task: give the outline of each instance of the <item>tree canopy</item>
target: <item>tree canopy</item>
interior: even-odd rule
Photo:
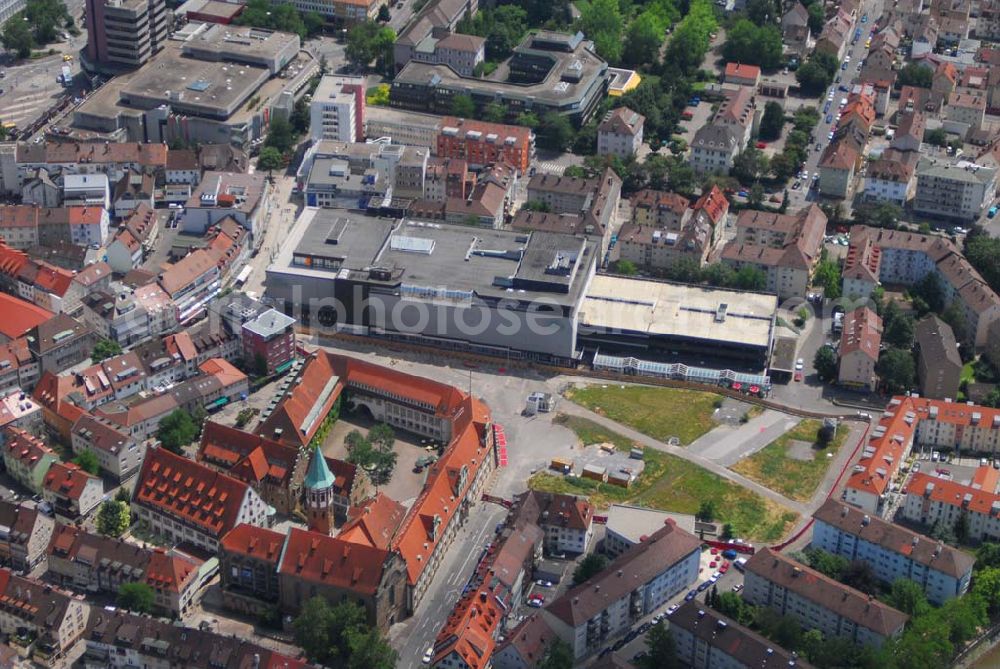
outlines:
[[[781,104],[775,101],[769,101],[765,104],[764,113],[760,125],[759,135],[761,139],[771,141],[779,138],[781,134],[784,124],[784,110]]]
[[[365,610],[353,602],[345,601],[332,606],[323,597],[313,597],[305,602],[298,617],[291,623],[296,643],[301,647],[311,662],[331,666],[345,665],[349,669],[393,669],[399,657],[378,630],[367,625]]]
[[[100,469],[99,461],[96,455],[90,451],[80,451],[71,461],[76,464],[82,469],[92,475],[97,475]]]
[[[198,424],[190,413],[182,409],[177,409],[162,419],[158,425],[157,438],[164,448],[176,453],[181,453],[182,447],[192,442],[198,435],[200,428]]]
[[[900,393],[911,389],[915,383],[915,367],[911,351],[898,348],[890,348],[882,353],[876,366],[877,372],[890,393]]]
[[[622,36],[624,24],[618,0],[592,0],[581,10],[580,28],[589,39],[593,40],[597,53],[611,64],[616,64],[620,62],[623,47]]]
[[[131,525],[130,505],[126,502],[115,500],[106,500],[100,507],[97,515],[96,524],[99,533],[116,538],[122,535]]]
[[[121,354],[123,349],[117,341],[105,338],[100,338],[94,345],[91,352],[91,358],[94,363],[100,362],[108,358]]]
[[[777,26],[773,25],[759,26],[746,19],[738,19],[727,33],[727,38],[723,48],[723,57],[730,62],[757,65],[763,68],[770,69],[779,67],[782,62],[782,42],[781,33]]]
[[[117,601],[118,606],[136,613],[148,613],[152,611],[155,604],[155,594],[151,586],[141,581],[139,582],[124,583],[119,586]]]
[[[393,48],[396,38],[396,32],[391,28],[372,21],[366,21],[354,25],[348,30],[345,55],[349,61],[357,67],[367,69],[375,60],[375,70],[389,76],[394,65]]]
[[[573,574],[573,583],[577,585],[584,582],[604,569],[608,565],[608,560],[602,553],[590,553],[580,561]]]

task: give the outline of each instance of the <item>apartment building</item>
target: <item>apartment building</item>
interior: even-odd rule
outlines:
[[[965,540],[970,542],[993,541],[1000,539],[1000,496],[996,492],[1000,473],[989,467],[979,467],[968,482],[950,480],[921,472],[913,475],[904,490],[905,500],[901,507],[902,517],[911,522],[921,524],[927,527],[935,526],[955,531],[960,519],[964,519]]]
[[[940,163],[932,159],[920,161],[916,173],[916,189],[913,204],[914,211],[924,215],[963,221],[976,221],[993,202],[997,192],[997,169],[962,161],[954,163]]]
[[[692,141],[689,161],[693,169],[699,174],[716,173],[728,173],[736,156],[746,148],[752,135],[756,131],[759,121],[754,88],[741,85],[736,91],[725,91],[725,96],[711,120],[697,131]]]
[[[350,143],[363,141],[365,117],[365,87],[364,80],[360,78],[329,75],[323,75],[310,103],[310,138],[313,143],[324,140],[330,140]]]
[[[18,427],[6,426],[3,431],[3,460],[6,471],[16,482],[38,495],[42,494],[45,476],[52,465],[59,461],[58,455],[39,438]]]
[[[488,165],[501,162],[506,162],[522,174],[526,174],[535,155],[535,136],[530,128],[447,116],[442,119],[435,145],[435,155],[439,158],[464,160],[471,170],[477,171]]]
[[[957,399],[959,390],[963,365],[952,328],[935,314],[930,314],[917,323],[915,330],[915,341],[917,349],[917,374],[921,396],[933,399]]]
[[[102,500],[104,492],[103,480],[90,474],[73,462],[54,462],[49,468],[43,480],[42,496],[51,505],[56,517],[67,522],[81,522],[95,510]]]
[[[779,614],[793,617],[803,628],[819,630],[824,636],[843,638],[857,645],[881,647],[886,641],[901,635],[909,616],[861,592],[840,583],[765,546],[746,562],[743,597],[749,604],[771,608]]]
[[[132,508],[138,519],[146,522],[151,531],[175,542],[186,541],[212,552],[217,551],[219,538],[235,526],[244,522],[264,527],[269,526],[271,522],[269,506],[245,483],[181,456],[176,455],[163,448],[151,447],[147,452],[133,491]]]
[[[82,323],[64,313],[58,313],[54,317],[32,329],[27,336],[29,349],[38,362],[42,373],[49,371],[59,373],[89,358],[94,341],[93,333]]]
[[[844,295],[858,298],[867,298],[878,283],[909,285],[917,283],[930,273],[935,272],[940,280],[948,300],[957,300],[965,315],[971,343],[979,350],[987,344],[989,326],[1000,317],[1000,299],[988,286],[983,278],[964,258],[953,243],[939,236],[855,226],[851,229],[851,240],[842,275]]]
[[[867,141],[865,134],[854,128],[841,127],[832,141],[825,148],[818,164],[820,193],[826,196],[847,199],[853,191],[856,172],[860,168]]]
[[[879,357],[882,332],[882,320],[872,309],[862,306],[846,314],[840,341],[838,375],[838,384],[872,391],[877,385],[877,377],[875,369]]]
[[[860,561],[869,565],[877,578],[885,584],[890,585],[899,579],[908,579],[918,584],[925,591],[928,601],[939,605],[952,598],[964,595],[969,587],[975,558],[970,554],[882,519],[877,515],[872,516],[857,508],[834,499],[829,499],[813,514],[814,522],[811,546],[853,561]]]
[[[30,572],[46,557],[46,553],[55,525],[54,520],[38,511],[36,507],[13,503],[0,500],[0,564],[10,567],[17,571]]]
[[[953,129],[960,130],[960,135],[965,136],[970,132],[981,130],[985,117],[987,98],[985,92],[980,90],[968,88],[957,88],[948,97],[944,112],[946,121]]]
[[[158,284],[176,305],[177,318],[180,323],[188,322],[204,312],[207,304],[218,293],[221,283],[220,271],[215,256],[202,249],[197,249],[177,262],[169,266],[159,275]]]
[[[459,22],[465,17],[474,15],[478,8],[478,0],[431,0],[418,12],[399,35],[394,45],[394,62],[397,70],[403,68],[409,61],[419,58],[418,50],[433,51],[436,41],[453,33]]]
[[[530,178],[528,186],[528,201],[542,203],[548,206],[550,211],[557,214],[571,214],[579,216],[584,232],[595,237],[600,237],[602,253],[608,246],[611,228],[616,216],[621,194],[621,180],[614,171],[609,168],[604,171],[600,177],[586,178],[559,176],[540,173]]]
[[[737,219],[735,239],[727,244],[722,251],[722,261],[738,270],[745,266],[755,267],[763,272],[767,278],[766,291],[775,293],[781,298],[806,296],[815,265],[819,261],[827,217],[817,205],[813,204],[796,215],[772,213],[748,210],[742,211]]]
[[[626,107],[620,107],[608,112],[598,127],[598,155],[610,155],[619,157],[624,160],[635,156],[643,142],[644,116]]]
[[[84,56],[91,66],[111,72],[136,69],[143,65],[165,45],[173,15],[163,0],[86,0],[85,20],[88,38]]]
[[[537,506],[539,511],[538,518],[535,522],[545,535],[544,548],[547,554],[581,554],[587,551],[593,535],[593,506],[584,498],[580,498],[570,495],[528,492],[518,497],[518,502],[522,508]]]
[[[200,597],[200,590],[206,583],[207,568],[197,559],[157,548],[147,547],[88,532],[76,526],[57,524],[48,551],[48,572],[62,585],[84,593],[99,593],[116,594],[121,585],[128,583],[146,583],[154,592],[154,605],[159,612],[179,617],[187,614]]]
[[[885,150],[879,158],[869,163],[865,181],[863,197],[868,201],[893,203],[902,208],[911,200],[915,192],[915,182],[914,178],[918,155],[917,151],[901,151],[891,148]]]
[[[144,441],[140,441],[125,433],[109,420],[89,413],[83,413],[72,426],[72,449],[74,453],[90,452],[97,458],[100,468],[120,481],[128,478],[138,471],[144,457],[146,445]]]
[[[700,542],[697,537],[668,523],[649,536],[647,540],[614,560],[602,571],[585,582],[570,589],[542,610],[542,616],[555,634],[570,646],[575,660],[580,660],[599,651],[616,638],[631,629],[637,620],[649,614],[696,581],[698,577]]]
[[[11,637],[17,636],[30,639],[25,648],[26,653],[34,661],[48,666],[61,661],[69,654],[84,632],[91,610],[84,600],[72,597],[38,580],[14,574],[9,570],[3,567],[0,571],[0,595],[5,603],[0,613],[0,632]]]
[[[305,669],[309,666],[305,660],[293,658],[253,643],[244,638],[188,627],[148,616],[97,608],[92,613],[83,634],[87,648],[80,661],[86,669],[126,669],[137,666],[182,666],[188,669],[217,669],[221,666],[258,668]]]
[[[802,669],[809,669],[812,665],[746,627],[699,602],[693,601],[684,603],[666,619],[666,624],[674,640],[677,658],[686,666],[702,669]]]

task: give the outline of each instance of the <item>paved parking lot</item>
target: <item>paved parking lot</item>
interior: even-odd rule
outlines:
[[[737,427],[726,425],[718,426],[692,443],[687,448],[705,457],[725,466],[729,466],[763,448],[792,428],[800,421],[796,418],[777,411],[767,410],[760,415]]]

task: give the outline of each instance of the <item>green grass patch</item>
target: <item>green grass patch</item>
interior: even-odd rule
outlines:
[[[604,508],[613,503],[625,503],[694,515],[704,500],[714,500],[717,509],[718,521],[732,523],[735,534],[757,541],[771,542],[780,539],[798,519],[798,514],[707,470],[676,456],[647,448],[644,453],[644,470],[629,490],[574,476],[564,476],[542,471],[530,478],[529,487],[538,490],[585,496],[598,507]],[[609,442],[624,451],[640,445],[585,418],[558,415],[555,422],[573,430],[585,445]]]
[[[731,469],[791,499],[808,502],[821,483],[833,459],[827,457],[827,453],[836,454],[842,446],[850,430],[846,425],[840,425],[832,442],[825,448],[819,448],[815,443],[821,421],[808,419],[800,422],[793,428],[756,453],[736,463]],[[810,460],[792,458],[788,453],[793,441],[805,442],[812,445],[810,452],[814,457]]]
[[[696,81],[691,84],[691,88],[693,92],[697,92],[704,91],[708,83],[704,81]]]
[[[687,445],[706,433],[715,425],[712,419],[716,402],[721,396],[714,393],[679,389],[642,386],[590,385],[583,388],[572,388],[566,392],[566,397],[592,411],[635,429],[660,441],[666,441],[671,437],[677,437],[683,445]]]

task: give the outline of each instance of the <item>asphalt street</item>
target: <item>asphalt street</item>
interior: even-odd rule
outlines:
[[[857,82],[859,73],[858,66],[867,56],[866,40],[870,34],[873,23],[882,13],[883,0],[876,1],[862,4],[857,23],[862,32],[861,36],[849,49],[847,53],[850,57],[847,69],[837,71],[842,82],[832,84],[829,90],[834,92],[829,112],[822,111],[827,102],[827,95],[822,96],[817,103],[822,116],[814,131],[814,143],[803,168],[808,174],[800,189],[790,190],[789,211],[796,211],[804,207],[810,202],[823,200],[815,189],[810,189],[813,175],[818,173],[818,164],[823,152],[814,148],[818,145],[823,149],[829,144],[828,135],[836,124],[837,112],[840,100],[846,97],[847,93],[837,89],[842,84],[849,89]],[[851,200],[844,200],[845,215],[849,215]],[[861,24],[861,18],[867,12],[868,21]],[[833,115],[831,122],[827,122],[828,113]]]

